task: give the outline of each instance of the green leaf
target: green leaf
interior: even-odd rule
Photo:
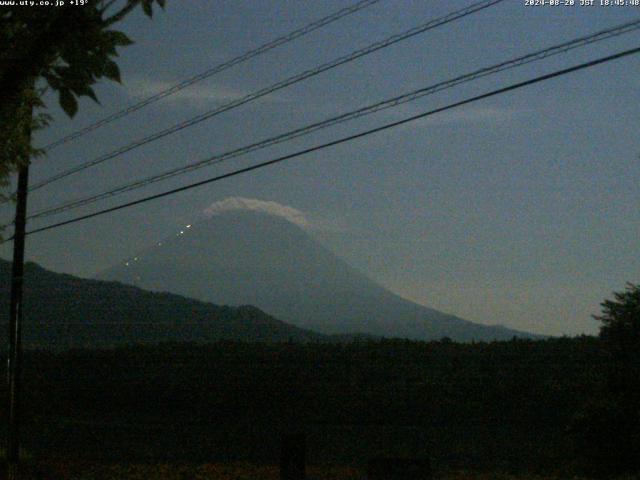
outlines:
[[[62,67],[57,69],[56,72],[58,75],[64,88],[68,88],[72,90],[84,88],[92,83],[93,83],[90,73],[83,69],[76,66],[72,67]]]
[[[144,12],[147,16],[152,17],[153,13],[152,4],[152,0],[143,0],[142,7]]]
[[[126,46],[130,45],[134,43],[127,35],[120,31],[111,30],[111,31],[104,32],[108,40],[117,46]]]
[[[111,60],[106,60],[104,64],[104,76],[121,84],[121,78],[119,68],[117,64]]]
[[[47,82],[50,87],[58,91],[61,87],[61,82],[60,77],[56,75],[49,72],[43,72],[43,77]]]
[[[78,95],[87,96],[89,97],[97,103],[100,104],[100,103],[94,91],[91,87],[87,86],[83,86],[75,89],[73,89],[75,94]]]
[[[59,101],[61,106],[67,115],[72,118],[77,113],[78,107],[77,101],[73,94],[67,89],[61,89],[59,92]]]

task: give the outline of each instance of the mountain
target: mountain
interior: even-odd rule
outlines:
[[[251,304],[288,323],[327,334],[363,334],[424,340],[439,339],[446,336],[459,341],[510,339],[514,336],[533,337],[529,334],[501,327],[476,324],[406,300],[380,286],[318,243],[299,226],[281,217],[258,211],[227,211],[190,226],[101,274],[99,278],[118,281],[154,291],[166,291],[218,304]]]
[[[134,343],[181,342],[210,342],[218,340],[234,340],[275,342],[292,340],[299,341],[325,341],[326,337],[282,322],[251,306],[228,307],[214,305],[168,293],[155,293],[114,282],[83,279],[46,270],[33,263],[26,263],[25,268],[24,317],[23,343],[29,348],[39,348],[55,350],[84,347],[90,348],[105,347]],[[0,328],[8,328],[11,263],[0,259]]]

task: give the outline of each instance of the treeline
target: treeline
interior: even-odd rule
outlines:
[[[32,449],[78,452],[72,445],[81,440],[83,454],[101,457],[139,455],[155,462],[173,453],[181,459],[271,461],[277,456],[277,435],[286,430],[305,431],[309,436],[311,459],[320,462],[362,463],[375,454],[430,456],[438,466],[513,471],[543,471],[581,468],[583,461],[575,426],[584,421],[585,406],[602,395],[612,360],[598,338],[586,337],[462,344],[446,340],[426,343],[401,340],[360,341],[344,344],[220,342],[208,345],[186,344],[137,345],[109,350],[78,350],[57,354],[30,352],[26,355],[24,391]]]

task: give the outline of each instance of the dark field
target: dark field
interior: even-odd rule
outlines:
[[[337,465],[361,468],[374,456],[430,457],[437,471],[465,470],[496,472],[554,474],[574,471],[580,463],[576,456],[573,426],[587,400],[598,396],[607,364],[597,338],[584,338],[461,344],[445,341],[428,343],[401,341],[361,342],[341,345],[220,343],[206,346],[175,344],[131,347],[99,351],[75,351],[58,354],[27,352],[25,362],[23,446],[32,458],[59,458],[113,464],[228,464],[277,465],[282,433],[303,432],[307,435],[309,465]]]

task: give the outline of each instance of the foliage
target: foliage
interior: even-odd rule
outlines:
[[[10,195],[4,192],[9,185],[9,177],[13,170],[18,168],[28,160],[44,153],[39,149],[33,148],[30,144],[30,132],[48,125],[49,116],[43,112],[33,115],[33,108],[40,108],[44,106],[40,98],[42,93],[31,89],[26,89],[16,108],[11,120],[0,122],[3,128],[0,129],[0,203],[11,199]],[[0,116],[4,111],[2,104],[0,104]]]
[[[608,374],[608,380],[607,384],[610,394],[620,406],[632,416],[635,422],[640,424],[640,413],[637,408],[640,401],[640,286],[629,283],[625,291],[614,293],[615,300],[605,300],[602,304],[602,315],[594,317],[602,323],[600,335],[612,360],[611,368]]]
[[[32,109],[43,107],[42,94],[48,88],[58,92],[60,105],[69,116],[74,116],[78,108],[77,97],[86,96],[98,102],[93,86],[99,79],[104,78],[120,82],[120,73],[115,60],[118,47],[129,45],[133,42],[122,32],[111,27],[140,5],[147,16],[152,16],[154,2],[163,7],[166,0],[100,0],[88,2],[81,6],[67,5],[55,8],[45,7],[6,6],[0,7],[0,126],[0,187],[6,187],[8,175],[34,154],[30,144],[30,130],[44,126],[47,118],[39,115],[32,121]]]
[[[619,474],[640,472],[640,460],[637,454],[637,446],[640,439],[640,412],[638,408],[640,401],[640,285],[628,284],[625,292],[614,292],[614,300],[605,300],[601,305],[603,314],[593,317],[601,322],[600,337],[603,344],[603,351],[608,357],[605,379],[598,395],[591,398],[581,407],[572,424],[576,447],[576,454],[586,472],[592,475],[603,477]]]
[[[42,468],[52,474],[57,474],[56,478],[67,478],[77,480],[147,479],[170,480],[181,480],[187,478],[197,480],[276,480],[280,479],[278,467],[251,464],[246,462],[226,464],[154,464],[104,464],[85,462],[60,461],[52,462]],[[307,474],[308,480],[362,480],[363,476],[357,469],[343,466],[320,466],[309,468]]]
[[[601,304],[602,310],[602,315],[594,316],[595,319],[601,322],[600,335],[603,340],[617,353],[621,353],[626,354],[638,351],[640,344],[640,285],[635,285],[629,282],[625,291],[621,292],[614,292],[615,300],[606,300]]]
[[[196,480],[277,480],[281,478],[277,467],[271,465],[263,466],[244,462],[227,464],[212,463],[198,464],[107,464],[72,461],[60,459],[56,461],[43,462],[31,471],[25,471],[24,480],[47,478],[63,478],[73,480],[125,480],[142,479],[175,480],[191,479]],[[517,475],[495,472],[452,471],[436,476],[437,480],[566,480],[566,477],[555,476]],[[365,480],[366,476],[360,469],[347,466],[323,465],[307,467],[306,479],[311,480]],[[638,480],[631,477],[623,477],[618,480]],[[571,480],[581,480],[577,476]]]
[[[578,406],[597,393],[605,366],[597,338],[587,338],[467,344],[389,340],[348,344],[257,343],[227,342],[205,345],[169,343],[155,346],[138,345],[110,350],[79,350],[57,354],[32,352],[25,357],[25,409],[34,416],[25,421],[25,446],[39,456],[53,454],[63,456],[80,454],[107,462],[226,463],[241,461],[273,465],[278,463],[280,432],[289,425],[305,426],[310,463],[366,465],[368,459],[375,456],[431,457],[435,468],[552,472],[571,460],[565,428]]]

